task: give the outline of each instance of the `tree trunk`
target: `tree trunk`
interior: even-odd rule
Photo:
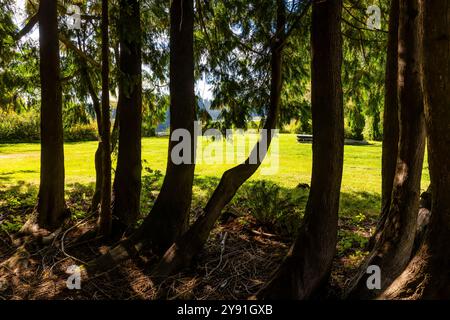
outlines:
[[[88,91],[92,101],[96,117],[97,126],[99,141],[97,149],[95,153],[95,160],[94,160],[96,176],[94,194],[92,200],[90,211],[93,212],[97,212],[101,201],[102,183],[103,178],[102,161],[102,156],[103,152],[102,147],[103,145],[101,135],[102,137],[102,132],[101,117],[102,117],[100,100],[97,95],[95,87],[89,74],[88,67],[87,63],[83,60],[81,70],[81,75],[84,81],[86,82]]]
[[[339,201],[343,164],[344,136],[343,103],[341,79],[342,50],[341,29],[341,19],[342,1],[314,1],[312,7],[312,20],[311,37],[312,55],[311,78],[311,91],[313,134],[313,163],[310,193],[306,208],[304,220],[300,228],[298,236],[281,265],[272,278],[257,294],[257,299],[308,299],[316,293],[329,277],[337,240],[337,230]]]
[[[169,145],[166,173],[161,190],[150,213],[139,229],[133,236],[133,241],[137,239],[141,240],[159,252],[164,252],[187,228],[192,196],[192,188],[195,168],[194,159],[195,154],[194,141],[195,137],[194,126],[195,117],[194,66],[193,33],[194,15],[193,0],[173,0],[170,9],[171,28],[170,26],[170,137],[176,129],[183,129],[188,131],[190,135],[190,144],[191,148],[190,163],[175,164],[172,159],[171,154],[174,147],[179,142],[170,140]]]
[[[113,190],[113,199],[114,233],[121,234],[135,223],[140,213],[141,171],[141,139],[142,105],[141,55],[141,41],[140,8],[139,1],[133,0],[120,0],[119,37],[120,52],[119,61],[120,74],[119,83],[120,105],[121,111],[118,115],[120,125],[118,157]]]
[[[109,94],[109,38],[108,31],[109,27],[108,6],[108,0],[102,0],[102,21],[101,25],[102,41],[102,115],[101,123],[102,123],[102,167],[103,175],[101,201],[101,210],[98,223],[98,232],[103,236],[108,237],[111,232],[112,217],[111,214],[111,159],[110,128],[110,117]]]
[[[424,89],[424,94],[428,139],[428,153],[431,183],[432,211],[429,227],[425,241],[406,269],[386,291],[380,298],[395,299],[450,299],[450,250],[448,246],[450,239],[450,169],[449,165],[450,153],[450,56],[450,0],[438,1],[420,0],[420,10],[423,23],[421,31],[422,43],[422,85]]]
[[[383,133],[382,156],[382,190],[381,213],[376,230],[371,238],[367,249],[372,250],[375,243],[379,238],[382,231],[390,208],[392,191],[395,173],[398,152],[399,130],[398,107],[397,81],[398,73],[398,38],[399,0],[391,0],[389,18],[389,26],[387,48],[387,54],[385,76],[385,99],[383,117]]]
[[[418,16],[418,0],[400,0],[399,6],[398,87],[400,131],[398,156],[390,208],[380,235],[373,248],[362,265],[359,272],[352,282],[349,293],[349,298],[364,299],[375,298],[387,288],[392,282],[404,269],[410,260],[416,229],[419,206],[420,186],[423,163],[425,140],[425,133],[423,103],[419,74],[419,44],[417,34],[419,25]],[[380,267],[381,273],[381,289],[369,289],[366,283],[369,275],[366,268],[371,265],[376,265]]]
[[[46,229],[53,230],[59,227],[65,217],[64,180],[65,175],[64,168],[63,134],[62,115],[62,95],[60,77],[60,63],[58,33],[57,16],[57,6],[56,1],[50,0],[43,0],[40,2],[39,17],[40,68],[41,86],[41,159],[40,188],[38,197],[37,216],[37,222],[39,227]]]

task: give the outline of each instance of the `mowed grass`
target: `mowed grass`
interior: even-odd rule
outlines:
[[[362,205],[361,210],[368,210],[375,214],[379,212],[379,200],[381,188],[381,143],[375,142],[370,145],[364,146],[345,146],[344,167],[342,185],[341,212],[358,210],[355,206]],[[310,183],[312,163],[312,144],[297,143],[295,134],[280,134],[278,140],[278,148],[272,148],[268,158],[264,161],[262,167],[267,171],[265,175],[260,169],[250,180],[269,180],[285,188],[294,188],[300,183]],[[40,155],[40,146],[37,142],[30,144],[0,144],[0,188],[7,188],[24,182],[38,185],[39,181]],[[64,148],[65,156],[66,183],[69,187],[74,184],[87,184],[95,181],[94,157],[98,142],[80,142],[78,143],[66,143]],[[164,172],[167,159],[167,152],[168,138],[160,137],[142,139],[142,157],[145,161],[142,166]],[[203,138],[202,148],[208,155],[196,167],[196,182],[203,178],[219,178],[225,170],[234,166],[234,163],[211,163],[211,149],[222,144]],[[422,190],[426,189],[429,183],[428,165],[425,159],[422,182]],[[252,142],[247,141],[247,153]],[[279,160],[278,167],[276,167],[276,153]]]

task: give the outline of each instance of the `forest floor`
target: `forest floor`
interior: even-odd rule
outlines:
[[[93,191],[95,142],[69,143],[65,145],[66,185],[66,202],[73,216],[55,240],[44,246],[36,239],[23,246],[14,241],[14,235],[24,223],[36,204],[39,178],[39,144],[0,144],[0,299],[152,299],[156,298],[183,299],[244,299],[256,293],[280,263],[295,235],[303,214],[308,195],[311,166],[311,145],[297,143],[295,135],[281,134],[279,140],[279,169],[274,175],[263,175],[259,171],[245,184],[227,207],[203,251],[190,268],[155,287],[149,274],[155,259],[144,253],[141,258],[129,261],[105,275],[83,282],[80,290],[69,290],[66,285],[68,266],[83,264],[109,248],[95,240],[76,243],[79,236],[94,226],[95,218],[87,215]],[[364,249],[368,238],[375,226],[379,212],[381,176],[381,147],[378,142],[367,146],[346,146],[342,187],[337,251],[328,293],[332,297],[338,296],[365,254]],[[143,186],[141,204],[142,220],[150,210],[162,182],[167,146],[167,138],[145,138],[143,142]],[[203,164],[196,165],[192,219],[196,218],[217,184],[221,174],[234,164]],[[428,186],[428,171],[425,164],[422,189]]]
[[[106,299],[247,299],[258,291],[281,262],[289,246],[290,240],[282,236],[269,232],[250,215],[236,215],[233,207],[228,209],[215,228],[202,252],[196,259],[191,268],[169,278],[156,286],[151,279],[150,270],[155,261],[154,257],[145,252],[138,258],[128,261],[111,271],[96,278],[81,281],[81,289],[68,290],[66,281],[70,275],[68,268],[73,265],[80,265],[105,252],[109,248],[95,239],[79,242],[80,235],[94,227],[96,218],[73,219],[51,243],[44,245],[37,238],[22,245],[13,240],[14,236],[4,231],[0,232],[0,299],[87,299],[91,300]],[[326,295],[327,298],[337,298],[365,254],[362,247],[375,224],[375,219],[367,220],[357,226],[349,219],[340,219],[339,242],[331,279]],[[347,234],[356,234],[360,236],[349,238]]]

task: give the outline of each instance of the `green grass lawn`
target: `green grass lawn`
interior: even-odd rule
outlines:
[[[379,209],[379,198],[381,186],[381,144],[376,142],[367,146],[346,146],[342,187],[341,212],[351,211],[368,210],[375,214]],[[294,188],[300,183],[309,183],[311,171],[311,144],[301,144],[296,141],[296,136],[292,134],[280,134],[279,141],[279,168],[275,174],[262,175],[260,170],[253,176],[251,180],[269,180],[285,188]],[[40,146],[37,142],[32,144],[0,144],[0,189],[15,186],[22,181],[37,185],[39,181],[39,172]],[[94,182],[95,178],[94,161],[94,154],[97,147],[97,142],[65,143],[65,158],[66,182],[69,187],[75,183],[86,184]],[[168,138],[144,138],[142,142],[142,155],[145,162],[143,166],[164,172],[167,156]],[[201,163],[196,166],[196,174],[197,192],[201,191],[197,183],[203,178],[219,178],[224,171],[234,164],[211,164]],[[429,180],[427,163],[425,163],[423,173],[422,190],[427,188]],[[211,142],[204,142],[203,147],[211,146]],[[267,167],[267,162],[262,165]]]

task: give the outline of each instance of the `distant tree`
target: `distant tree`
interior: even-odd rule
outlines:
[[[120,112],[117,118],[120,124],[117,163],[113,188],[113,203],[114,233],[121,233],[136,222],[140,212],[141,172],[141,137],[142,115],[142,72],[141,68],[142,62],[141,54],[142,48],[142,39],[140,20],[140,2],[135,0],[120,0],[119,5],[119,19],[118,23],[119,43],[119,94]]]
[[[428,149],[432,198],[432,213],[428,231],[424,242],[415,256],[404,271],[392,284],[381,297],[387,299],[450,299],[450,257],[448,245],[450,241],[450,197],[448,196],[450,188],[450,171],[448,163],[450,156],[450,94],[450,0],[436,1],[419,0],[420,16],[423,22],[422,27],[419,31],[422,41],[422,75],[421,80],[424,90],[426,120],[428,137]]]
[[[311,44],[312,52],[311,77],[311,93],[313,137],[313,162],[310,193],[305,212],[305,216],[297,237],[281,265],[272,278],[261,290],[256,297],[260,299],[306,299],[315,295],[329,277],[337,243],[338,212],[343,165],[344,135],[343,100],[341,78],[342,50],[341,28],[342,0],[326,0],[324,1],[313,1],[312,10]]]
[[[350,286],[349,297],[363,299],[374,298],[384,291],[404,269],[410,260],[415,235],[418,210],[425,143],[425,128],[422,91],[420,86],[419,69],[419,27],[418,0],[399,0],[398,57],[398,81],[397,85],[399,106],[399,140],[397,162],[389,211],[386,217],[380,234],[376,240],[371,251],[365,260]],[[370,290],[366,284],[369,275],[366,271],[369,265],[378,265],[382,271],[381,289]]]

